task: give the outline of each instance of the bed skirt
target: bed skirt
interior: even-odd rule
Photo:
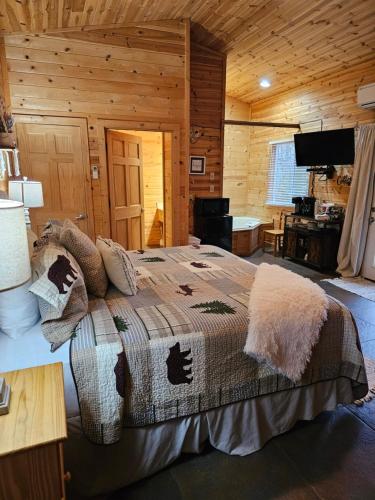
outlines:
[[[65,445],[65,468],[71,472],[72,478],[69,484],[69,491],[73,498],[83,498],[111,492],[157,472],[172,463],[183,453],[200,453],[207,440],[216,449],[228,454],[244,456],[259,450],[273,437],[290,430],[298,420],[311,420],[323,411],[334,410],[339,403],[349,404],[355,399],[351,379],[340,378],[331,381],[321,382],[309,386],[263,396],[243,401],[191,416],[142,427],[124,429],[121,439],[118,443],[107,446],[96,445],[89,442],[82,432],[79,417],[68,418],[69,437]]]

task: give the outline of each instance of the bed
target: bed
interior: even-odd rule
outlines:
[[[68,421],[69,437],[65,445],[65,465],[72,475],[70,487],[75,495],[90,496],[115,490],[158,471],[173,462],[183,453],[199,453],[206,442],[223,452],[236,455],[246,455],[259,449],[271,438],[290,429],[299,420],[310,420],[324,410],[334,410],[339,403],[349,403],[367,393],[367,384],[362,355],[350,313],[340,304],[332,300],[331,307],[337,314],[328,321],[300,383],[294,384],[265,365],[249,358],[242,352],[247,330],[247,303],[256,267],[216,247],[202,246],[197,248],[183,247],[130,252],[138,277],[138,294],[132,297],[125,297],[111,286],[103,302],[113,316],[127,321],[117,323],[126,356],[123,421],[125,425],[117,442],[108,446],[93,443],[88,434],[77,395],[77,379],[73,377],[70,362],[74,365],[80,352],[76,344],[88,342],[84,327],[79,328],[74,337],[52,354],[38,324],[18,341],[0,335],[0,367],[4,371],[61,361],[64,366],[65,392]],[[183,370],[170,371],[165,354],[177,345],[183,360]],[[136,373],[139,366],[147,366],[147,372]],[[169,379],[169,384],[162,380],[162,373]],[[103,303],[95,299],[93,307]]]

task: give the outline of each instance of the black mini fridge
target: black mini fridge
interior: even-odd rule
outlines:
[[[201,244],[215,245],[228,251],[232,251],[232,230],[233,220],[232,216],[228,215],[229,209],[229,198],[196,198],[194,206],[194,235],[201,239]]]

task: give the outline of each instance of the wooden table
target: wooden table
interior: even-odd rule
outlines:
[[[4,373],[0,374],[11,387],[10,409],[9,414],[0,416],[0,500],[45,500],[64,499],[65,495],[62,441],[67,437],[63,374],[62,362],[48,365]]]

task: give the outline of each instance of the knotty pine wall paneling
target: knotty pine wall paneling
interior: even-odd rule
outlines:
[[[192,42],[190,57],[190,126],[199,129],[200,137],[190,144],[190,155],[206,156],[206,168],[205,175],[189,175],[190,207],[190,230],[193,231],[192,209],[195,197],[222,197],[223,183],[223,159],[224,131],[225,91],[226,59],[225,55],[213,51]]]
[[[144,130],[169,131],[173,133],[173,163],[175,222],[175,244],[184,244],[187,240],[188,229],[187,140],[188,119],[185,108],[187,45],[185,41],[186,21],[168,21],[159,23],[153,30],[139,32],[130,44],[128,34],[119,29],[112,33],[101,30],[44,35],[11,35],[4,37],[9,78],[12,112],[33,115],[67,116],[84,117],[88,124],[90,165],[99,165],[99,180],[92,180],[92,187],[95,224],[95,233],[109,236],[110,232],[105,127],[112,127],[114,120],[118,128]]]
[[[251,181],[249,177],[250,159],[250,127],[233,125],[225,125],[224,132],[224,158],[223,181],[223,197],[230,197],[230,213],[233,215],[246,215],[248,211],[247,201],[248,191]],[[228,96],[227,95],[225,109],[225,119],[232,120],[242,120],[246,121],[251,119],[251,108],[249,104]]]
[[[173,21],[160,21],[156,20],[191,18],[194,41],[206,47],[228,53],[227,94],[247,102],[253,102],[321,78],[364,61],[373,59],[375,44],[374,20],[375,16],[374,0],[316,0],[311,2],[300,0],[235,0],[204,0],[198,1],[175,0],[151,1],[129,0],[58,0],[48,2],[44,0],[22,1],[1,0],[0,33],[64,31],[66,35],[75,30],[96,31],[90,35],[92,39],[100,35],[116,43],[120,34],[126,37],[126,46],[142,48],[147,40],[153,39],[160,47],[171,44],[170,38],[160,28],[168,29],[168,24],[173,28]],[[274,83],[266,91],[258,86],[259,77],[266,72]],[[103,35],[97,27],[108,27]]]
[[[282,122],[300,123],[306,122],[305,127],[318,125],[313,121],[323,119],[323,130],[351,127],[361,124],[375,122],[375,110],[362,110],[357,104],[357,90],[359,86],[375,82],[375,65],[369,62],[354,66],[349,70],[343,71],[332,76],[299,87],[271,98],[256,102],[251,104],[251,116],[253,121]],[[269,141],[287,139],[292,139],[295,132],[291,129],[254,127],[250,127],[250,161],[249,168],[248,213],[266,220],[274,218],[278,219],[283,207],[275,207],[265,205],[267,190],[269,159]],[[334,179],[326,181],[319,181],[317,175],[315,187],[315,196],[323,200],[346,204],[348,199],[350,187],[337,185],[337,175]]]
[[[5,50],[4,40],[0,37],[0,100],[5,108],[6,112],[10,112],[10,96],[8,78],[6,59]],[[14,141],[14,134],[10,134],[6,132],[2,132],[4,133],[0,133],[0,146],[10,146]],[[8,186],[8,176],[7,172],[0,172],[0,192],[6,193]]]
[[[0,37],[0,98],[7,113],[11,113],[11,101],[9,85],[9,81],[6,58],[5,46],[3,38]],[[13,145],[15,140],[15,136],[14,132],[11,133],[5,132],[0,134],[0,142],[2,146],[9,146]],[[4,189],[6,185],[6,181],[4,177],[4,179],[0,179],[0,189]]]

